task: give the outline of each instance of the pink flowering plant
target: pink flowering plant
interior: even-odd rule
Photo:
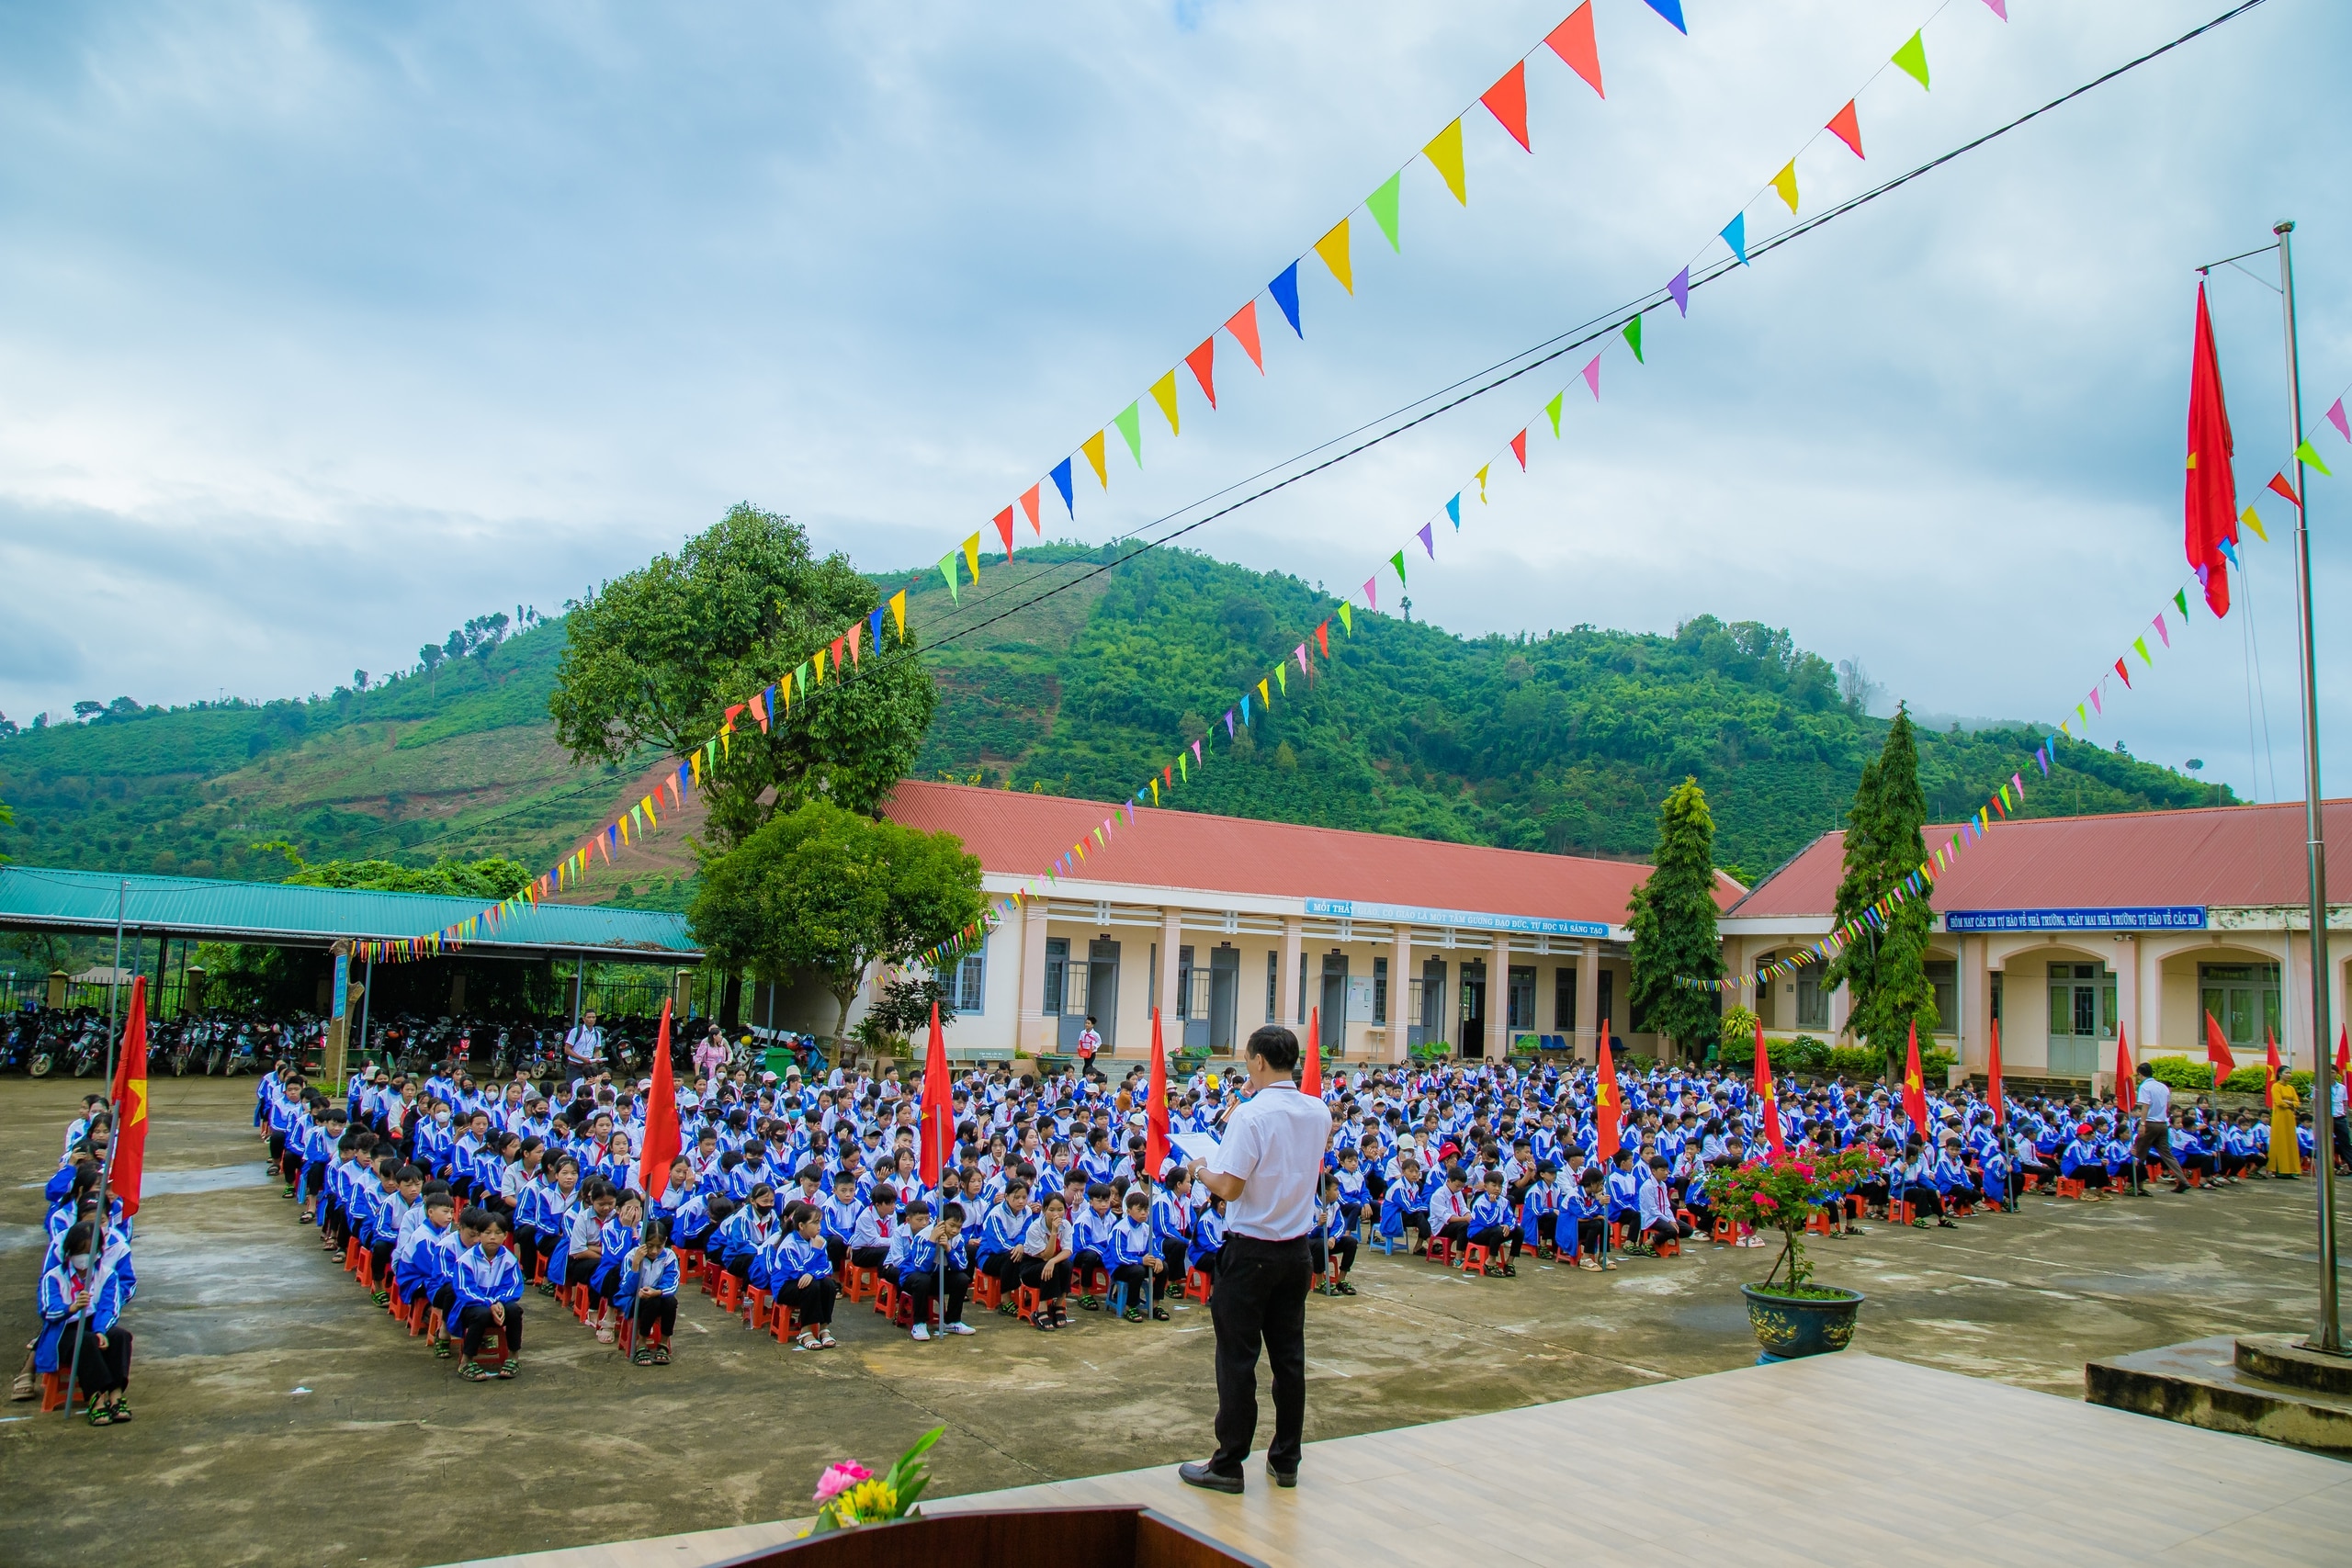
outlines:
[[[922,1458],[944,1435],[944,1425],[926,1433],[879,1477],[854,1461],[836,1461],[822,1473],[812,1499],[820,1506],[811,1535],[865,1525],[883,1523],[916,1517],[916,1504],[930,1479]]]
[[[1860,1145],[1835,1152],[1787,1153],[1712,1171],[1706,1186],[1718,1213],[1759,1231],[1770,1229],[1780,1231],[1785,1244],[1768,1278],[1757,1290],[1801,1298],[1829,1298],[1842,1293],[1812,1286],[1812,1267],[1801,1242],[1810,1213],[1836,1204],[1878,1168],[1883,1158],[1874,1147]],[[1784,1267],[1787,1271],[1786,1284],[1775,1287]]]

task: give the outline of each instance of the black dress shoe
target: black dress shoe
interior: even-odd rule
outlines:
[[[1295,1468],[1286,1471],[1276,1469],[1270,1463],[1267,1468],[1269,1476],[1276,1486],[1286,1489],[1293,1489],[1297,1485],[1298,1472]]]
[[[1233,1495],[1241,1495],[1245,1489],[1245,1481],[1241,1475],[1216,1472],[1207,1461],[1185,1462],[1180,1466],[1180,1477],[1186,1483],[1200,1488]]]

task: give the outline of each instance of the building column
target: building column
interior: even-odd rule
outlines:
[[[1278,1022],[1295,1031],[1299,1027],[1295,1021],[1301,1017],[1300,968],[1303,947],[1303,916],[1285,916],[1278,976]]]
[[[1577,996],[1577,1009],[1573,1055],[1581,1063],[1597,1064],[1599,1053],[1598,1039],[1598,1016],[1600,947],[1598,940],[1587,939],[1583,943],[1578,957]]]
[[[1504,932],[1497,932],[1493,937],[1487,960],[1487,997],[1486,1046],[1487,1060],[1499,1062],[1508,1056],[1510,1048],[1509,1008],[1510,953],[1510,936]]]
[[[1015,1052],[1034,1055],[1050,1053],[1057,1046],[1052,1021],[1043,1010],[1043,990],[1046,969],[1048,910],[1044,899],[1034,899],[1023,902],[1018,953],[1020,976],[1016,1004]]]
[[[1988,1070],[1991,1010],[1991,972],[1989,939],[1980,936],[1963,936],[1959,943],[1961,1008],[1962,1018],[1962,1063],[1973,1071]]]
[[[1179,980],[1179,945],[1182,940],[1182,908],[1163,906],[1159,947],[1158,992],[1163,1051],[1181,1050],[1183,1042],[1182,1026],[1179,1017],[1177,992]],[[1143,1055],[1149,1056],[1149,1037],[1148,1032],[1141,1043]]]
[[[2144,1059],[2148,1052],[2160,1043],[2143,1025],[2143,1020],[2155,1018],[2154,1009],[2142,1009],[2139,944],[2135,936],[2116,937],[2108,964],[2117,979],[2119,1025],[2129,1032],[2134,1062]]]
[[[1385,1057],[1390,1063],[1400,1063],[1408,1059],[1408,1029],[1419,1021],[1408,1014],[1411,982],[1412,950],[1411,927],[1400,920],[1393,929],[1388,992],[1389,1046]]]
[[[1841,983],[1831,994],[1828,1002],[1828,1030],[1833,1043],[1842,1037],[1846,1031],[1851,1009],[1850,988]]]

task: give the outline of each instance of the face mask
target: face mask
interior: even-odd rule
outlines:
[[[72,1256],[69,1261],[75,1269],[86,1269],[92,1265],[93,1254],[84,1253]]]
[[[435,1119],[436,1124],[442,1127],[447,1127],[452,1124],[453,1118],[450,1113],[445,1112],[436,1113]]]

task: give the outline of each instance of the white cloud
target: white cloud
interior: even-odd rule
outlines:
[[[1142,5],[424,8],[393,14],[258,1],[18,14],[0,78],[0,571],[14,591],[0,642],[0,705],[15,716],[127,692],[149,702],[321,689],[492,606],[554,603],[676,542],[741,498],[792,513],[871,569],[934,559],[1140,391],[1555,23],[1567,0],[1484,6]],[[1599,407],[1576,388],[1560,445],[1546,435],[1414,581],[1417,611],[1464,632],[1598,623],[1660,631],[1699,611],[1781,624],[1931,711],[2056,717],[2180,580],[2177,507],[2192,269],[2299,217],[2309,420],[2352,374],[2340,146],[2349,116],[2327,69],[2352,42],[2352,17],[2283,0],[1702,292],[1689,321],[1651,318],[1646,369],[1611,354]],[[1111,495],[1080,493],[1079,536],[1106,538],[1637,294],[1676,270],[1933,6],[1691,0],[1687,40],[1634,0],[1597,0],[1608,101],[1544,53],[1529,62],[1533,158],[1473,111],[1466,211],[1421,164],[1406,169],[1401,257],[1358,214],[1354,299],[1307,262],[1304,344],[1264,302],[1268,376],[1219,342],[1219,413],[1185,398],[1186,436],[1171,446],[1149,408],[1141,478],[1113,441]],[[1933,93],[1885,71],[1860,99],[1868,164],[1819,136],[1798,163],[1806,213],[2007,119],[2222,8],[2220,0],[2015,0],[2007,27],[1973,2],[1946,6],[1928,31]],[[1574,371],[1566,362],[1192,536],[1188,544],[1340,587],[1361,580]],[[2251,788],[2243,633],[2202,627],[2098,733]],[[2249,491],[2283,449],[2275,299],[2227,270],[2212,285]],[[2296,779],[2292,624],[2283,543],[2250,555],[2277,771]],[[2321,511],[2321,593],[2342,604],[2352,562]]]

